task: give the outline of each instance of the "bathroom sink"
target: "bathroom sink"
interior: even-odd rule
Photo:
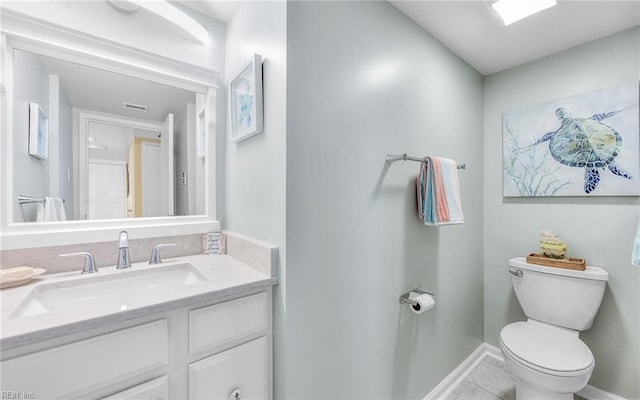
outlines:
[[[185,263],[135,270],[117,271],[103,275],[97,274],[81,279],[39,285],[28,295],[9,318],[19,318],[54,312],[81,310],[82,308],[99,306],[101,310],[124,311],[141,298],[165,293],[205,281],[205,277],[189,263]]]

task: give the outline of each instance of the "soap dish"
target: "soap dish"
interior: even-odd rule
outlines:
[[[8,278],[0,279],[0,289],[3,289],[23,285],[29,283],[33,277],[41,275],[45,273],[47,269],[39,268],[34,268],[30,274],[14,278]]]

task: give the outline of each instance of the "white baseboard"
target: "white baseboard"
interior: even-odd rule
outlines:
[[[504,363],[504,359],[501,350],[497,347],[486,343],[483,343],[485,350],[486,357],[487,356],[494,358],[494,359]]]
[[[434,388],[423,400],[437,400],[446,399],[467,377],[474,369],[479,364],[486,358],[490,357],[501,362],[505,362],[499,348],[486,343],[482,343],[457,367]],[[627,400],[624,398],[590,385],[587,385],[584,389],[577,393],[577,395],[587,400]]]
[[[587,385],[584,389],[578,392],[577,395],[585,399],[590,400],[627,400],[622,397],[590,385]]]
[[[431,391],[423,400],[438,400],[447,398],[466,378],[474,369],[486,356],[486,344],[483,343],[475,350]]]

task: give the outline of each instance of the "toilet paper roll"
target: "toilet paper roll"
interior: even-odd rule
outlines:
[[[433,297],[428,294],[423,294],[411,293],[409,296],[410,299],[415,301],[419,304],[415,305],[408,304],[414,314],[421,314],[434,306],[435,304]]]

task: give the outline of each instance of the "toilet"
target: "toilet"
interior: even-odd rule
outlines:
[[[608,274],[604,269],[589,266],[583,271],[529,264],[524,257],[509,259],[508,269],[516,296],[528,320],[515,322],[504,327],[500,332],[499,343],[506,365],[516,379],[516,400],[573,400],[573,394],[581,390],[587,385],[595,365],[593,354],[584,342],[579,339],[579,332],[589,329],[600,306],[608,279]]]

